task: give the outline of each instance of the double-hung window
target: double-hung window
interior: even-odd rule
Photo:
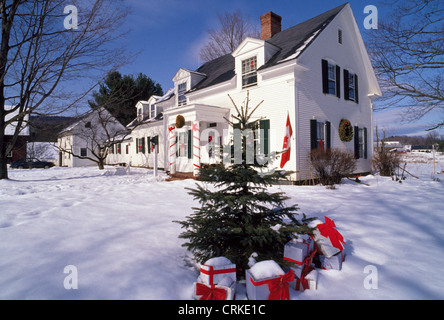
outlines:
[[[334,95],[340,99],[340,67],[327,61],[328,60],[322,60],[322,83],[323,93],[328,94]]]
[[[253,57],[242,61],[242,88],[244,88],[252,86],[257,84],[257,57]]]
[[[344,96],[345,100],[355,101],[353,102],[359,103],[358,88],[358,76],[355,74],[347,70],[344,70]]]
[[[153,104],[151,105],[150,106],[150,118],[154,118],[155,116],[155,105]]]
[[[186,95],[185,97],[186,87],[186,82],[185,82],[178,85],[178,106],[182,106],[187,104]]]
[[[324,150],[325,148],[325,123],[321,122],[317,122],[317,136],[316,134],[317,140],[317,149]]]
[[[336,66],[331,64],[328,64],[328,93],[334,95],[336,95]]]
[[[367,133],[367,128],[365,127],[361,128],[356,126],[355,128],[354,126],[354,136],[355,154],[355,158],[358,159],[366,159],[368,158]]]

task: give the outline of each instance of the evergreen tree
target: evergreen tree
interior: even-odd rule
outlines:
[[[199,201],[201,208],[193,208],[194,212],[184,221],[178,221],[185,230],[179,237],[188,240],[183,245],[191,251],[198,262],[203,263],[210,258],[223,255],[237,265],[237,272],[238,278],[244,277],[249,258],[253,253],[257,253],[256,261],[273,259],[284,266],[283,255],[284,245],[297,234],[305,234],[312,231],[306,224],[312,219],[307,219],[304,214],[302,219],[298,220],[296,216],[298,209],[297,205],[286,206],[285,202],[289,199],[281,192],[270,192],[266,189],[287,175],[281,172],[262,174],[258,171],[258,163],[254,160],[251,164],[246,160],[249,140],[247,135],[243,135],[241,145],[242,161],[234,161],[228,166],[223,165],[207,166],[200,170],[199,180],[209,183],[198,183],[196,188],[187,188],[192,196]],[[233,117],[236,122],[228,122],[233,126],[243,131],[247,129],[256,128],[260,119],[250,122],[252,115],[259,105],[250,112],[248,108],[249,99],[247,95],[246,106],[239,108],[233,103],[239,115]]]
[[[139,73],[135,79],[132,75],[122,75],[117,71],[116,71],[109,74],[101,85],[98,92],[93,92],[93,100],[89,100],[89,106],[93,109],[104,107],[123,124],[126,125],[136,118],[137,114],[135,106],[139,100],[147,100],[153,95],[163,96],[163,91],[161,85],[155,82],[144,74]]]

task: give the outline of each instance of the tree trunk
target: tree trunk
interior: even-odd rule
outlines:
[[[3,155],[2,156],[0,159],[0,180],[7,179],[8,179],[7,161],[7,159],[6,155],[7,154]]]
[[[106,159],[99,158],[98,164],[99,170],[103,170],[104,168],[104,160]]]
[[[4,132],[6,130],[0,129],[0,180],[4,179],[8,179],[7,157],[7,147],[6,140]],[[0,120],[0,122],[4,123],[5,122]],[[5,126],[1,126],[2,129]]]

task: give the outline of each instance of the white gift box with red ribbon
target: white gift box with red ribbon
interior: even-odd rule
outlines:
[[[289,300],[290,297],[289,292],[290,283],[294,280],[294,274],[293,269],[286,273],[285,273],[279,265],[273,260],[257,262],[255,265],[245,271],[246,277],[246,284],[247,296],[249,300]]]
[[[309,225],[311,227],[315,227],[315,230],[313,232],[313,237],[316,244],[321,254],[329,258],[343,251],[345,245],[345,241],[342,235],[336,230],[336,226],[333,220],[332,220],[325,216],[325,223],[319,222],[321,221],[314,222]]]
[[[232,264],[230,260],[224,257],[217,257],[208,260],[205,264],[200,267],[200,278],[203,283],[209,285],[216,285],[220,282],[226,277],[227,277],[236,283],[236,265]]]
[[[284,247],[284,260],[294,263],[300,266],[304,264],[306,257],[310,255],[314,248],[314,241],[309,238],[307,239],[297,239],[289,241]]]
[[[193,283],[193,298],[196,300],[234,300],[235,293],[236,289],[236,281],[232,281],[232,279],[228,276],[227,276],[221,280],[218,285],[211,285],[202,283],[199,276],[198,281]]]

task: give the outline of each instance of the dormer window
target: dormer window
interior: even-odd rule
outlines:
[[[151,105],[150,106],[150,118],[154,118],[155,116],[155,105],[153,104]]]
[[[187,104],[186,95],[185,97],[186,87],[186,82],[185,82],[178,85],[178,106],[182,106]]]
[[[242,61],[242,88],[244,88],[252,86],[257,84],[257,57],[253,57]]]

